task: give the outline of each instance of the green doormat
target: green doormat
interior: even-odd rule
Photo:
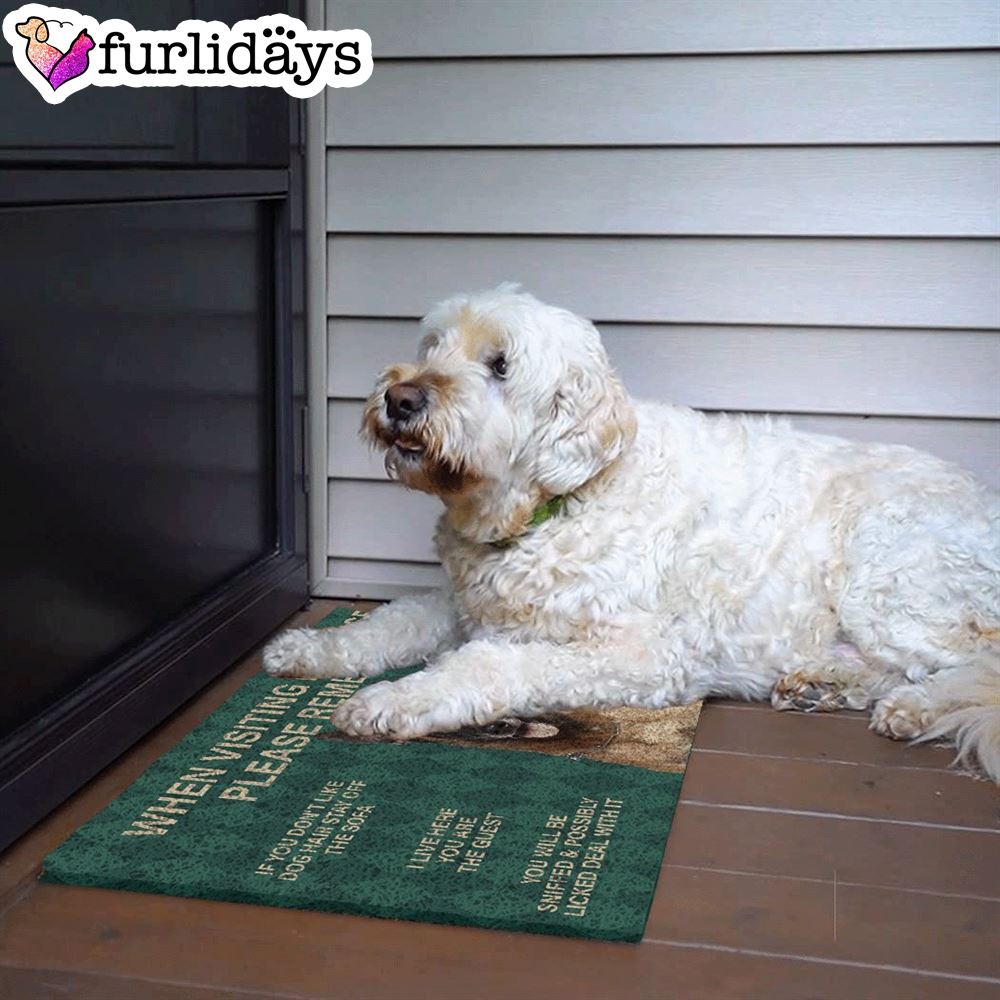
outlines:
[[[51,882],[199,898],[624,941],[642,938],[697,716],[697,707],[659,711],[578,712],[532,720],[507,719],[481,730],[402,744],[363,742],[338,736],[328,724],[331,710],[360,686],[360,681],[288,679],[257,675],[45,860],[42,879]],[[351,612],[343,609],[323,620],[323,627],[344,624]]]

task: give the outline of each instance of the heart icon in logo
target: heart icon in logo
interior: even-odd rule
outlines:
[[[85,29],[79,33],[65,54],[48,42],[49,34],[46,22],[40,17],[32,17],[16,26],[16,32],[27,40],[27,58],[55,90],[68,81],[80,76],[88,67],[90,50],[94,48],[95,42]]]

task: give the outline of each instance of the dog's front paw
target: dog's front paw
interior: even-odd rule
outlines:
[[[274,638],[264,649],[262,658],[264,670],[274,676],[309,677],[323,678],[330,677],[357,677],[363,672],[357,665],[361,658],[359,654],[352,654],[349,643],[344,641],[346,636],[319,629],[302,628],[289,630]]]
[[[416,694],[405,682],[408,678],[395,682],[380,682],[364,688],[356,693],[338,707],[332,715],[332,723],[344,733],[353,736],[406,740],[449,728],[448,721],[432,702]]]
[[[321,643],[316,629],[301,628],[285,631],[268,643],[263,652],[262,659],[264,670],[272,676],[318,676],[321,665]]]

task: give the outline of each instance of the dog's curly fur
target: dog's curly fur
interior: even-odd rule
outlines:
[[[435,542],[450,585],[439,593],[397,600],[341,631],[287,631],[269,646],[263,659],[269,673],[326,676],[365,676],[427,657],[428,670],[361,690],[338,710],[333,721],[347,733],[405,738],[515,716],[601,705],[666,706],[714,695],[771,700],[777,709],[870,708],[873,729],[896,738],[950,738],[992,778],[1000,782],[1000,498],[959,468],[908,447],[866,444],[796,431],[784,421],[700,413],[686,408],[630,401],[613,371],[593,324],[508,286],[450,299],[429,313],[416,365],[396,365],[382,375],[366,407],[364,434],[387,452],[386,468],[405,485],[438,494],[445,503]],[[386,391],[403,384],[419,392],[422,408],[390,418]],[[556,496],[568,498],[557,515],[537,526],[530,523],[537,506]]]

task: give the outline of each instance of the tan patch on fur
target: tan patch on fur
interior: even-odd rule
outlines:
[[[608,390],[616,400],[609,418],[596,430],[599,447],[605,452],[613,452],[620,443],[622,451],[632,443],[637,433],[637,419],[620,383],[613,375],[609,381]]]
[[[446,463],[435,458],[430,447],[420,466],[400,467],[400,481],[409,488],[438,496],[449,508],[462,502],[462,498],[474,490],[481,480],[477,474],[469,470],[457,469]]]
[[[458,312],[455,323],[458,330],[462,351],[468,359],[476,361],[481,360],[491,353],[500,349],[504,341],[503,331],[490,318],[477,313],[468,306],[463,306]]]
[[[432,398],[432,407],[447,407],[452,404],[457,387],[452,376],[438,372],[420,371],[419,367],[408,363],[401,363],[389,367],[382,372],[375,390],[366,403],[361,425],[361,434],[371,442],[388,450],[395,443],[397,435],[383,420],[384,394],[387,389],[402,382],[414,384],[425,390]],[[421,442],[427,450],[420,465],[398,464],[399,482],[412,489],[441,496],[446,503],[455,497],[464,495],[481,481],[472,471],[454,467],[441,459],[439,443],[433,433],[433,424],[418,422],[415,430],[399,436]]]
[[[621,420],[621,432],[624,440],[627,445],[631,445],[637,434],[638,427],[637,418],[633,409],[629,406],[626,414]]]
[[[973,621],[970,625],[972,632],[977,638],[981,638],[987,641],[1000,641],[1000,628],[984,628],[977,622]]]
[[[481,481],[481,477],[468,469],[454,469],[446,463],[437,462],[428,469],[427,475],[434,488],[434,492],[443,498],[446,502],[465,495],[474,489]]]
[[[495,540],[509,539],[521,534],[527,530],[537,507],[549,499],[549,495],[538,492],[537,497],[527,500],[513,511],[502,524],[493,524],[493,511],[484,522],[483,503],[482,499],[472,487],[460,495],[445,500],[448,506],[447,520],[451,527],[461,535],[469,537],[479,537],[481,528],[487,526],[496,532]]]
[[[637,429],[636,419],[633,413],[630,411],[619,417],[606,422],[598,431],[598,439],[601,449],[607,452],[612,450],[620,442],[627,446],[634,439]]]
[[[418,371],[417,367],[408,363],[401,363],[389,367],[384,371],[380,377],[379,382],[385,389],[400,382],[411,381],[416,378]]]
[[[452,376],[436,372],[425,372],[410,380],[415,384],[431,394],[434,405],[446,408],[454,403],[456,392],[456,383]]]

